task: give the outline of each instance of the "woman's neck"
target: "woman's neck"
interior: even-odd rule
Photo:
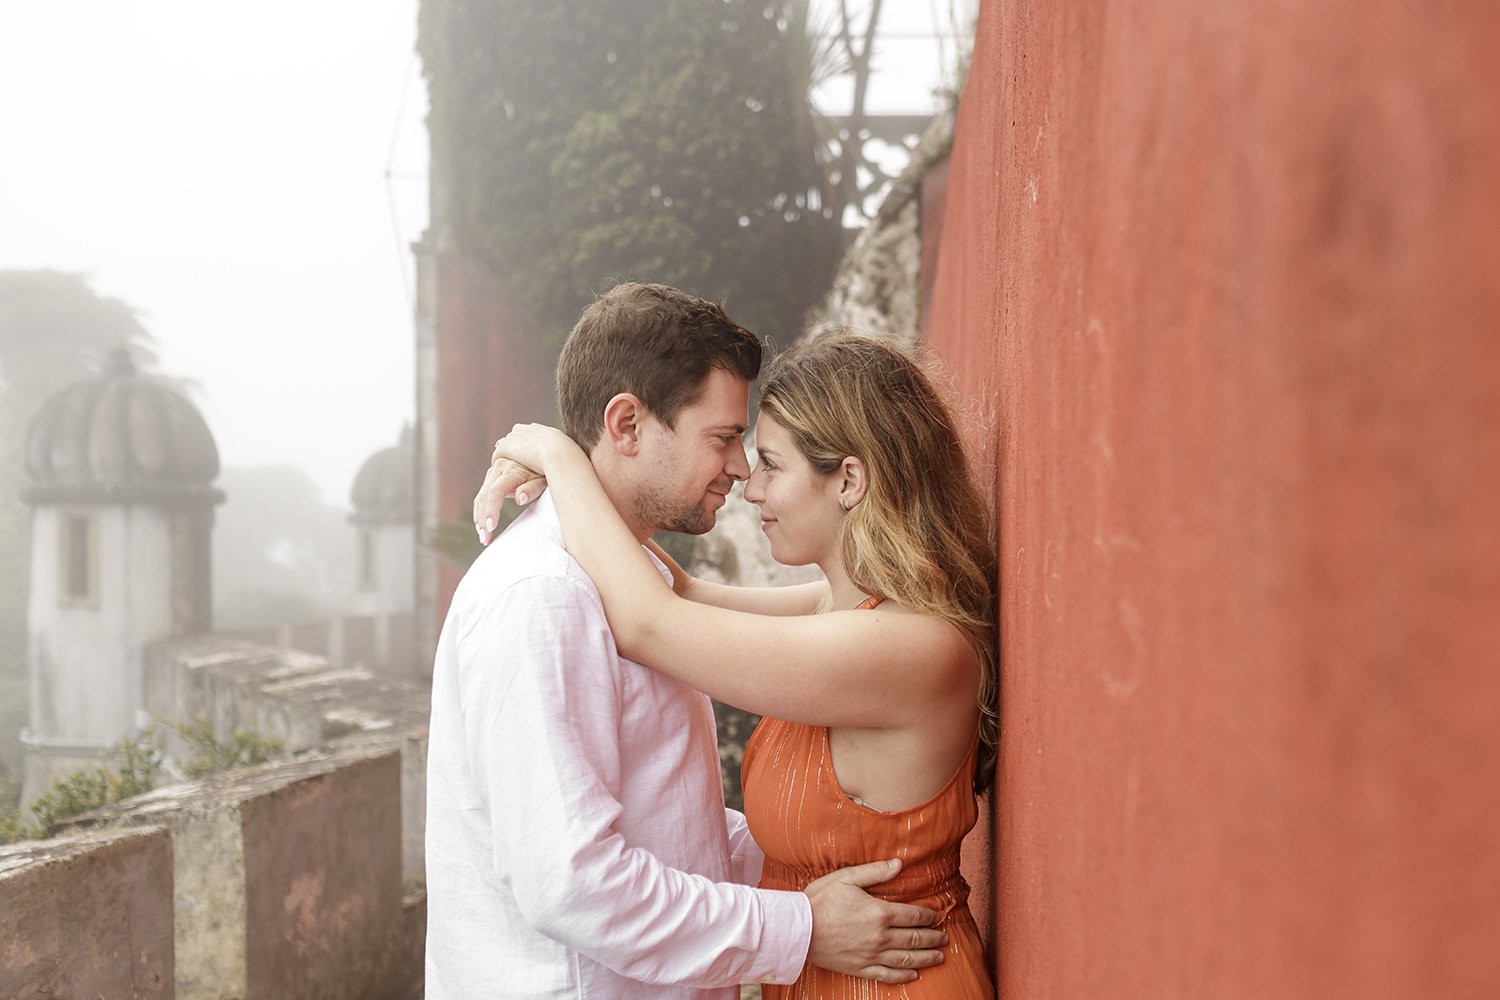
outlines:
[[[841,556],[835,556],[831,559],[817,563],[830,585],[831,605],[830,610],[847,610],[854,609],[869,595],[854,584],[844,570]]]

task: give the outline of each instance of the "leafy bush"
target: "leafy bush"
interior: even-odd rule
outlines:
[[[144,793],[155,788],[164,756],[152,728],[137,737],[122,740],[119,746],[120,763],[117,771],[103,766],[75,772],[57,780],[31,805],[30,810],[36,818],[34,825],[24,823],[15,810],[0,820],[0,842],[12,842],[23,839],[44,837],[51,826],[61,821]]]
[[[165,757],[154,726],[136,738],[123,740],[118,747],[120,762],[117,770],[102,766],[78,771],[57,780],[29,807],[36,820],[28,823],[13,802],[0,806],[0,844],[43,838],[53,824],[155,789]],[[193,752],[180,768],[184,776],[195,779],[233,768],[268,762],[284,755],[284,743],[250,730],[237,730],[228,743],[216,740],[210,721],[201,717],[186,725],[172,725],[183,737]]]
[[[193,753],[180,767],[185,777],[195,779],[234,768],[268,762],[282,756],[285,751],[283,742],[257,732],[243,729],[235,731],[229,742],[220,742],[215,736],[212,725],[206,718],[199,718],[188,724],[174,727],[191,747]]]

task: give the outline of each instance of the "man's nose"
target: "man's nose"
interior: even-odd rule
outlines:
[[[749,477],[750,469],[746,453],[742,443],[737,443],[734,447],[728,461],[723,470],[736,481],[743,481]]]

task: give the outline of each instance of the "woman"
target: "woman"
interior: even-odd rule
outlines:
[[[743,768],[746,817],[766,857],[762,887],[795,890],[845,865],[894,857],[904,861],[898,877],[874,889],[881,897],[936,908],[948,937],[943,964],[922,971],[917,982],[890,987],[809,966],[795,985],[765,987],[765,997],[985,997],[993,994],[959,866],[959,842],[978,818],[975,796],[993,781],[996,742],[995,561],[986,507],[972,480],[951,415],[920,368],[903,353],[876,340],[841,334],[786,351],[770,364],[762,380],[757,463],[745,486],[745,498],[758,506],[773,557],[785,564],[819,566],[824,581],[790,588],[733,588],[692,579],[671,563],[676,593],[664,584],[610,504],[582,450],[561,432],[537,425],[520,426],[497,444],[496,457],[534,469],[550,484],[569,550],[597,585],[619,651],[720,699],[765,717],[748,743]],[[503,491],[534,474],[511,470],[476,500],[476,521],[492,515]],[[533,499],[541,484],[530,481],[517,491],[517,500]]]

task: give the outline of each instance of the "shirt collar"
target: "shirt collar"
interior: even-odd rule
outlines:
[[[560,542],[563,537],[562,529],[550,491],[545,491],[527,508],[536,512],[532,515],[545,522]],[[648,548],[641,546],[669,587],[673,587],[674,579],[668,567]]]

